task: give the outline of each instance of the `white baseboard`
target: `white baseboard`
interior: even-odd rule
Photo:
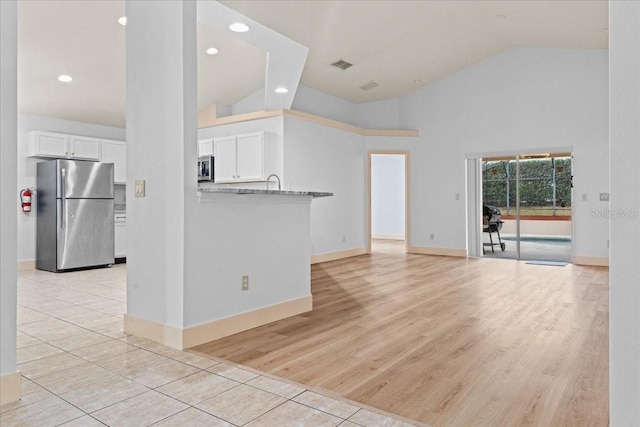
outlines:
[[[417,247],[413,246],[408,248],[408,253],[414,254],[433,255],[443,256],[460,257],[468,257],[466,249],[437,248],[423,247]]]
[[[132,335],[146,338],[173,348],[181,350],[202,344],[289,317],[308,312],[312,310],[312,295],[304,297],[240,314],[184,329],[175,328],[152,321],[125,314],[124,319],[124,331]]]
[[[24,271],[31,270],[35,269],[36,263],[35,259],[30,261],[19,261],[17,264],[17,271]]]
[[[372,234],[371,237],[372,239],[391,240],[395,240],[404,241],[406,236],[402,235],[388,235],[376,234]]]
[[[609,267],[609,257],[602,257],[580,256],[573,256],[572,262],[577,265],[592,266],[602,266]]]
[[[314,264],[331,261],[362,255],[367,253],[367,249],[363,247],[361,248],[355,248],[342,251],[333,252],[314,255],[311,256],[311,264]]]
[[[21,398],[21,382],[22,376],[20,371],[14,373],[0,376],[0,405],[4,405],[18,400]]]

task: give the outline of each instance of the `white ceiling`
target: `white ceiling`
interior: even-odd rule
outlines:
[[[358,103],[387,99],[403,95],[429,83],[512,47],[587,48],[608,48],[608,5],[607,1],[480,1],[382,1],[233,1],[224,4],[308,47],[309,51],[301,82],[307,86]],[[125,126],[125,29],[116,22],[125,13],[124,1],[56,1],[24,1],[19,1],[18,80],[19,108],[20,112],[114,126]],[[198,32],[199,56],[198,61],[199,109],[215,103],[231,105],[265,85],[266,52],[222,30],[199,24]],[[339,58],[355,65],[346,71],[328,66]],[[56,81],[59,74],[69,74],[75,79],[69,85]],[[219,55],[207,56],[203,51],[212,44],[221,50]],[[368,92],[358,87],[372,80],[380,85]]]

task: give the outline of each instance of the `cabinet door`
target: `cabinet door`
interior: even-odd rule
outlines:
[[[114,242],[115,258],[121,258],[126,257],[127,239],[127,227],[126,222],[122,223],[118,221],[118,216],[116,213],[116,221],[114,225]]]
[[[45,132],[33,131],[29,133],[30,139],[30,156],[37,157],[42,157],[65,158],[68,156],[67,143],[67,135]]]
[[[263,133],[242,135],[238,136],[236,141],[237,145],[237,179],[241,181],[252,181],[264,179],[263,164]]]
[[[203,156],[207,156],[214,155],[214,143],[213,139],[210,139],[206,140],[202,140],[198,141],[198,155],[199,157]]]
[[[69,140],[69,148],[70,150],[69,157],[76,159],[80,159],[95,160],[99,161],[101,157],[101,145],[100,140],[88,137],[68,136]]]
[[[102,163],[114,163],[114,183],[126,183],[126,144],[121,141],[116,141],[102,140]]]
[[[214,160],[215,164],[214,172],[215,182],[232,182],[236,180],[236,137],[228,137],[226,138],[218,138],[214,139],[214,146],[215,156]]]

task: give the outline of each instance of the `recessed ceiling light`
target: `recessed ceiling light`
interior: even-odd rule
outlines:
[[[219,53],[219,51],[218,49],[214,47],[211,47],[207,49],[206,52],[208,55],[215,55]]]
[[[229,26],[229,29],[232,31],[241,33],[249,31],[249,27],[245,24],[241,23],[234,23]]]
[[[127,20],[126,16],[123,16],[118,19],[118,23],[123,26],[126,26]]]
[[[58,75],[58,80],[61,82],[67,83],[72,81],[72,77],[68,75],[60,75],[59,77]]]
[[[275,89],[275,92],[281,94],[288,93],[288,89],[285,87],[279,87]]]

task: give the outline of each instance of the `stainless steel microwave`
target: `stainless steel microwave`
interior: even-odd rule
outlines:
[[[214,181],[214,156],[203,156],[198,159],[198,181]]]

